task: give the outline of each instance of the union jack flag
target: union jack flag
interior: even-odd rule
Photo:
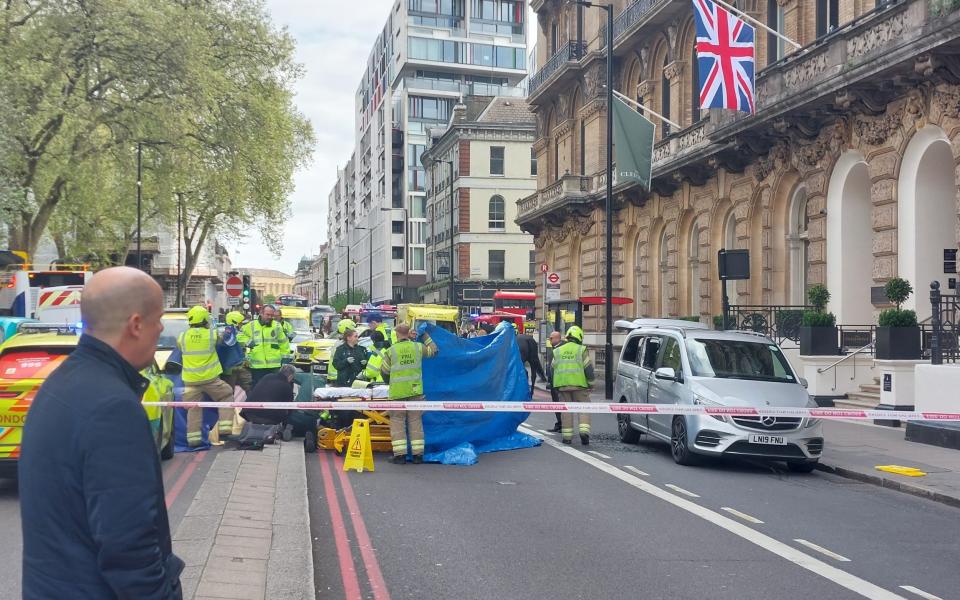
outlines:
[[[751,113],[755,112],[754,91],[755,57],[755,29],[723,8],[710,0],[693,0],[696,25],[696,47],[700,84],[700,108],[724,108]]]

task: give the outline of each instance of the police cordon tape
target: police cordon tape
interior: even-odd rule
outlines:
[[[144,406],[169,406],[179,408],[228,408],[290,410],[407,411],[440,412],[494,412],[551,413],[560,412],[602,414],[669,415],[700,415],[718,418],[729,417],[769,417],[856,420],[947,421],[960,421],[960,413],[819,408],[767,407],[725,407],[701,405],[670,405],[618,403],[579,403],[476,401],[452,402],[426,401],[377,401],[303,402],[273,402],[269,403],[243,402],[220,403],[214,402],[143,402]]]

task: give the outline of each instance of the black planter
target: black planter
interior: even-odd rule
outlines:
[[[921,342],[921,331],[919,327],[895,327],[877,326],[876,331],[875,355],[876,359],[898,360],[917,360],[922,357]]]
[[[836,326],[824,327],[826,326],[811,327],[802,325],[799,329],[799,334],[800,354],[810,356],[839,355],[838,336],[838,330]]]

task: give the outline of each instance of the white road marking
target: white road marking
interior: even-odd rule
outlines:
[[[913,586],[900,586],[901,588],[918,596],[927,600],[942,600],[942,598],[926,592],[917,588]]]
[[[677,492],[692,498],[699,498],[699,495],[680,487],[673,484],[665,484],[665,486]]]
[[[850,562],[850,559],[829,550],[823,547],[803,539],[795,539],[795,541],[800,544],[823,554],[840,562]]]
[[[746,521],[756,524],[764,524],[764,522],[752,516],[732,508],[728,507],[721,507],[721,510],[725,511],[738,517]]]
[[[537,431],[543,434],[550,435],[552,436],[557,434],[555,432],[551,432],[546,430],[538,429]]]
[[[595,451],[591,450],[587,451],[587,452],[596,456],[600,458],[607,459],[611,459],[611,457],[605,454]]]
[[[905,598],[811,556],[797,549],[732,519],[656,486],[600,460],[550,439],[543,439],[545,444],[586,463],[639,490],[684,510],[828,580],[865,597],[878,600],[906,600]],[[538,437],[537,432],[524,428],[524,432]]]
[[[649,476],[649,474],[633,466],[628,465],[623,467],[625,469],[629,470],[635,474],[647,477]]]

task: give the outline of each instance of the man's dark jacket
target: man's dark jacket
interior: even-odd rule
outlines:
[[[294,390],[293,385],[282,373],[272,373],[263,376],[253,388],[247,398],[247,402],[265,403],[278,402],[294,402]],[[273,425],[283,423],[289,415],[289,410],[244,408],[241,412],[241,416],[248,421],[259,424]]]
[[[158,452],[140,398],[148,382],[110,346],[88,335],[82,336],[76,349],[44,383],[33,402],[24,429],[19,471],[19,488],[23,538],[22,594],[25,600],[60,598],[83,599],[180,599],[179,575],[184,563],[173,554]]]

